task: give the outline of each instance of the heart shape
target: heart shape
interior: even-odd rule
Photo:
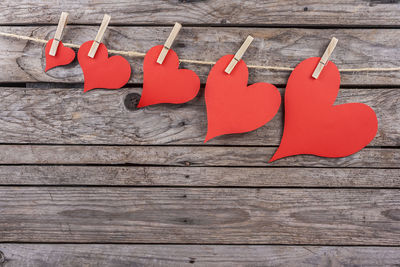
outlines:
[[[342,157],[350,155],[360,150],[368,144],[376,135],[378,124],[375,112],[369,106],[359,103],[353,103],[337,105],[333,105],[339,91],[340,81],[340,74],[335,64],[329,61],[322,71],[318,79],[312,78],[312,74],[321,58],[307,58],[299,64],[291,74],[288,81],[285,94],[285,123],[283,135],[280,146],[269,162],[285,157],[300,154],[311,154],[324,157]]]
[[[98,48],[94,58],[90,58],[88,54],[93,42],[94,41],[88,41],[81,45],[78,52],[78,60],[84,75],[84,92],[97,88],[112,89],[118,89],[124,86],[129,81],[131,74],[131,68],[129,62],[121,56],[116,56],[108,57],[108,51],[105,45],[101,43]]]
[[[188,102],[194,98],[198,93],[200,86],[200,79],[193,71],[185,69],[178,69],[179,65],[179,59],[176,53],[171,48],[169,51],[162,64],[156,62],[159,55],[163,47],[162,44],[151,48],[146,54],[143,65],[144,76],[143,79],[143,89],[141,98],[137,107],[142,107],[162,103],[171,103],[176,104]]]
[[[205,90],[208,124],[208,130],[205,142],[219,135],[252,131],[262,126],[274,117],[278,110],[281,102],[281,96],[276,87],[271,84],[265,83],[256,83],[247,87],[248,77],[248,68],[243,60],[239,61],[233,70],[230,74],[225,73],[225,69],[233,58],[233,55],[225,55],[214,65],[209,74],[207,81]]]
[[[45,71],[46,72],[52,68],[58,66],[70,64],[74,59],[75,57],[75,53],[73,49],[64,46],[62,42],[60,40],[57,50],[56,55],[54,56],[49,55],[50,50],[54,39],[50,39],[47,43],[45,49],[46,64]]]

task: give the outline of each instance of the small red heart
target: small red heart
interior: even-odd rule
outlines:
[[[188,102],[196,96],[200,87],[200,79],[193,71],[185,69],[178,69],[179,65],[179,59],[176,53],[171,48],[169,51],[162,64],[156,62],[159,55],[163,47],[162,44],[151,48],[146,54],[143,65],[144,74],[143,81],[143,89],[141,98],[137,107],[142,107],[162,103],[171,103],[176,104]]]
[[[46,72],[52,68],[58,66],[70,64],[74,59],[75,57],[75,53],[73,49],[64,46],[62,42],[60,40],[57,50],[56,55],[54,56],[49,55],[49,54],[53,40],[54,39],[52,39],[47,42],[45,49],[46,64],[45,71]]]
[[[281,100],[281,96],[276,87],[271,84],[265,83],[256,83],[247,87],[248,77],[248,68],[243,60],[239,61],[233,70],[230,74],[225,73],[225,69],[234,56],[232,55],[225,55],[214,65],[209,74],[206,85],[205,94],[208,122],[208,130],[205,142],[217,136],[225,134],[246,132],[254,130],[262,126],[274,117],[279,108]]]
[[[280,146],[269,162],[285,157],[300,154],[311,154],[324,157],[342,157],[350,155],[360,150],[372,141],[377,131],[378,124],[375,112],[369,106],[359,103],[353,103],[337,105],[333,105],[339,91],[340,81],[340,75],[335,63],[329,62],[323,69],[318,79],[312,78],[312,74],[321,58],[309,58],[300,63],[291,74],[288,81],[285,94],[285,123],[283,135]]]
[[[84,75],[84,92],[97,88],[112,89],[118,89],[124,86],[129,81],[131,74],[131,68],[129,62],[121,56],[116,56],[108,57],[108,51],[105,45],[101,43],[98,48],[94,58],[90,58],[88,54],[93,42],[94,41],[88,41],[81,45],[78,52],[78,60]]]

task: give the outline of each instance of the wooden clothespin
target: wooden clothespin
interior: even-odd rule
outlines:
[[[179,32],[182,27],[182,25],[181,24],[176,22],[169,36],[166,41],[162,50],[161,51],[157,60],[157,63],[162,64],[167,54],[173,43]]]
[[[59,43],[60,42],[62,37],[63,31],[67,23],[68,15],[70,15],[66,12],[62,12],[59,20],[57,28],[49,53],[49,55],[54,56],[56,55]]]
[[[103,36],[110,21],[111,18],[112,17],[106,14],[104,16],[98,32],[92,45],[90,50],[88,54],[89,57],[94,58],[94,57],[101,42],[102,42]]]
[[[236,65],[241,59],[245,52],[247,50],[251,43],[254,39],[253,37],[249,35],[246,39],[245,41],[236,53],[234,57],[229,64],[225,70],[226,74],[230,74]]]
[[[312,75],[313,78],[318,79],[319,76],[325,65],[328,61],[330,56],[335,48],[338,41],[338,39],[334,37],[333,37],[330,42],[321,59],[314,71]]]

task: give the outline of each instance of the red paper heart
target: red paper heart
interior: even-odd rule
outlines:
[[[60,40],[57,50],[56,55],[54,56],[49,55],[49,54],[53,40],[54,39],[52,39],[47,42],[45,49],[46,64],[45,71],[46,72],[52,68],[58,66],[70,64],[74,59],[75,57],[75,53],[73,49],[64,46],[62,42]]]
[[[88,54],[93,42],[94,41],[88,41],[81,45],[78,52],[78,60],[84,75],[84,92],[97,88],[112,89],[118,89],[124,86],[129,81],[131,73],[131,68],[129,62],[121,56],[116,56],[108,57],[108,51],[105,45],[101,43],[98,48],[94,58],[90,58]]]
[[[137,107],[142,107],[162,103],[171,103],[176,104],[188,102],[196,96],[200,87],[200,79],[193,71],[185,69],[178,69],[179,65],[179,60],[177,55],[171,48],[162,64],[156,62],[159,55],[163,47],[162,44],[151,48],[147,53],[144,59],[143,68],[144,72],[142,96]]]
[[[208,130],[205,142],[219,135],[252,131],[262,126],[274,117],[279,108],[281,100],[280,94],[276,87],[267,83],[256,83],[247,87],[248,77],[248,68],[243,60],[239,61],[231,73],[227,74],[224,70],[232,59],[234,55],[227,55],[218,60],[211,70],[206,83],[205,96],[207,109],[208,125]]]
[[[342,157],[350,155],[360,150],[368,144],[375,137],[377,130],[377,120],[375,112],[367,105],[359,103],[353,103],[337,105],[333,105],[339,91],[340,81],[340,75],[335,63],[329,62],[323,69],[318,79],[312,78],[312,74],[320,59],[313,57],[305,60],[299,64],[291,74],[288,81],[285,96],[285,123],[283,135],[280,146],[270,161],[293,155],[304,154],[311,154],[326,157]]]

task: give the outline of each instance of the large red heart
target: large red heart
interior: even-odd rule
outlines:
[[[50,49],[54,39],[50,39],[47,43],[45,49],[46,64],[45,71],[46,72],[52,68],[56,67],[57,66],[70,64],[74,59],[75,57],[75,53],[73,49],[64,46],[62,42],[60,40],[57,50],[56,55],[54,56],[49,55]]]
[[[193,71],[185,69],[178,69],[179,61],[177,54],[171,49],[169,51],[162,64],[156,62],[159,55],[163,47],[162,44],[151,48],[147,53],[144,59],[143,68],[144,73],[143,84],[143,89],[141,98],[137,107],[142,107],[155,104],[164,103],[171,103],[176,104],[188,102],[196,96],[200,87],[200,79]]]
[[[367,105],[359,103],[353,103],[337,105],[333,105],[339,91],[340,81],[340,75],[335,63],[329,62],[323,69],[318,79],[312,78],[312,74],[320,59],[321,58],[308,58],[299,64],[291,74],[288,81],[285,96],[285,123],[283,135],[280,146],[270,161],[293,155],[302,154],[311,154],[326,157],[342,157],[350,155],[360,150],[364,147],[373,139],[376,134],[378,125],[375,112]]]
[[[108,51],[105,45],[101,43],[98,48],[94,58],[90,58],[88,54],[93,42],[94,41],[88,41],[81,45],[78,52],[78,60],[84,75],[84,92],[97,88],[112,89],[118,89],[124,86],[129,81],[131,74],[131,68],[129,62],[121,56],[116,56],[108,57]]]
[[[207,110],[208,126],[208,130],[205,142],[219,135],[252,131],[262,126],[274,117],[279,108],[281,100],[280,94],[276,87],[267,83],[256,83],[247,87],[248,77],[248,68],[243,60],[239,61],[231,73],[227,74],[224,70],[232,59],[234,55],[225,55],[214,65],[209,74],[206,85],[205,91],[205,95]]]

